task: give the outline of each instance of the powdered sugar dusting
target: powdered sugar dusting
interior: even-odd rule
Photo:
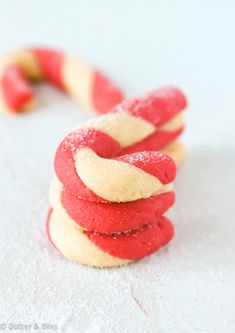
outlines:
[[[87,136],[89,135],[89,143],[94,143],[95,140],[93,136],[90,135],[91,134],[91,130],[88,128],[78,128],[72,132],[64,139],[63,144],[63,150],[72,150],[70,151],[75,152],[79,149],[87,146]],[[79,146],[78,144],[79,141]]]

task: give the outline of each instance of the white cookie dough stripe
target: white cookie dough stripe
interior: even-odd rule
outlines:
[[[166,132],[171,132],[175,131],[179,129],[183,126],[184,123],[183,118],[183,112],[181,112],[164,124],[158,128],[158,130]]]
[[[76,172],[85,185],[96,194],[104,199],[113,202],[122,202],[133,201],[138,199],[147,198],[157,193],[163,186],[159,179],[149,174],[136,166],[120,161],[102,158],[97,155],[90,149],[85,148],[78,151],[74,156]]]
[[[167,154],[175,161],[176,165],[179,165],[185,158],[187,154],[187,150],[183,144],[177,140],[175,140],[169,144],[162,149],[161,151]]]
[[[69,55],[65,57],[65,59],[62,68],[62,79],[65,87],[69,94],[76,100],[89,109],[93,108],[92,104],[92,100],[91,96],[93,79],[94,72],[91,66],[75,57]]]
[[[127,260],[114,257],[105,252],[101,250],[92,242],[89,239],[84,232],[82,232],[78,225],[70,219],[69,222],[64,215],[62,215],[56,211],[53,211],[51,214],[48,227],[50,236],[52,241],[64,256],[71,260],[84,264],[96,267],[111,267],[125,265],[131,262],[131,260]]]

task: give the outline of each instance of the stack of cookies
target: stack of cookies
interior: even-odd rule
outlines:
[[[172,239],[174,232],[173,225],[163,214],[173,205],[175,197],[172,186],[176,173],[176,166],[173,158],[177,163],[182,157],[184,152],[181,144],[176,144],[176,139],[183,129],[181,112],[186,103],[183,94],[176,88],[165,88],[154,92],[141,98],[124,101],[105,115],[94,118],[67,135],[58,147],[55,157],[55,178],[52,183],[50,191],[50,202],[51,208],[48,215],[47,228],[49,238],[56,248],[69,259],[93,266],[100,267],[120,266],[153,253]],[[164,153],[158,149],[168,152],[172,157]]]

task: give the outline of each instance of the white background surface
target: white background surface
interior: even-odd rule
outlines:
[[[45,44],[61,47],[82,57],[110,74],[124,89],[128,95],[138,94],[169,83],[182,87],[189,97],[190,105],[186,115],[187,129],[184,139],[190,150],[188,158],[179,171],[176,184],[177,202],[169,214],[176,227],[176,236],[172,243],[157,254],[124,268],[108,270],[99,270],[85,267],[66,261],[50,247],[44,233],[44,222],[48,205],[47,195],[50,179],[53,173],[52,166],[53,154],[59,141],[67,131],[88,117],[84,110],[49,86],[37,86],[38,106],[36,112],[15,118],[0,115],[0,254],[0,324],[20,324],[47,323],[58,326],[57,332],[109,333],[113,332],[158,333],[235,332],[235,245],[234,200],[235,136],[234,132],[235,110],[235,46],[234,42],[235,20],[235,5],[233,1],[123,1],[61,1],[0,0],[0,52],[24,45]]]

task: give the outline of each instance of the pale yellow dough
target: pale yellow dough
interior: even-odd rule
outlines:
[[[174,140],[173,142],[164,147],[161,151],[167,154],[175,161],[176,165],[179,165],[185,158],[187,154],[187,150],[183,144],[177,140]]]
[[[93,104],[92,106],[90,92],[92,91],[93,75],[93,69],[89,65],[84,62],[73,56],[68,55],[65,60],[62,70],[62,76],[65,87],[69,94],[76,100],[89,109],[93,109]]]
[[[164,124],[158,128],[159,130],[167,132],[172,132],[177,130],[182,127],[184,122],[183,121],[183,112],[181,112]]]
[[[49,231],[52,241],[55,245],[65,257],[69,259],[86,265],[103,268],[106,267],[112,267],[125,265],[131,262],[131,260],[127,260],[114,257],[105,252],[101,250],[91,241],[89,239],[77,224],[71,220],[67,220],[65,216],[61,214],[54,210],[51,214],[49,224]]]

